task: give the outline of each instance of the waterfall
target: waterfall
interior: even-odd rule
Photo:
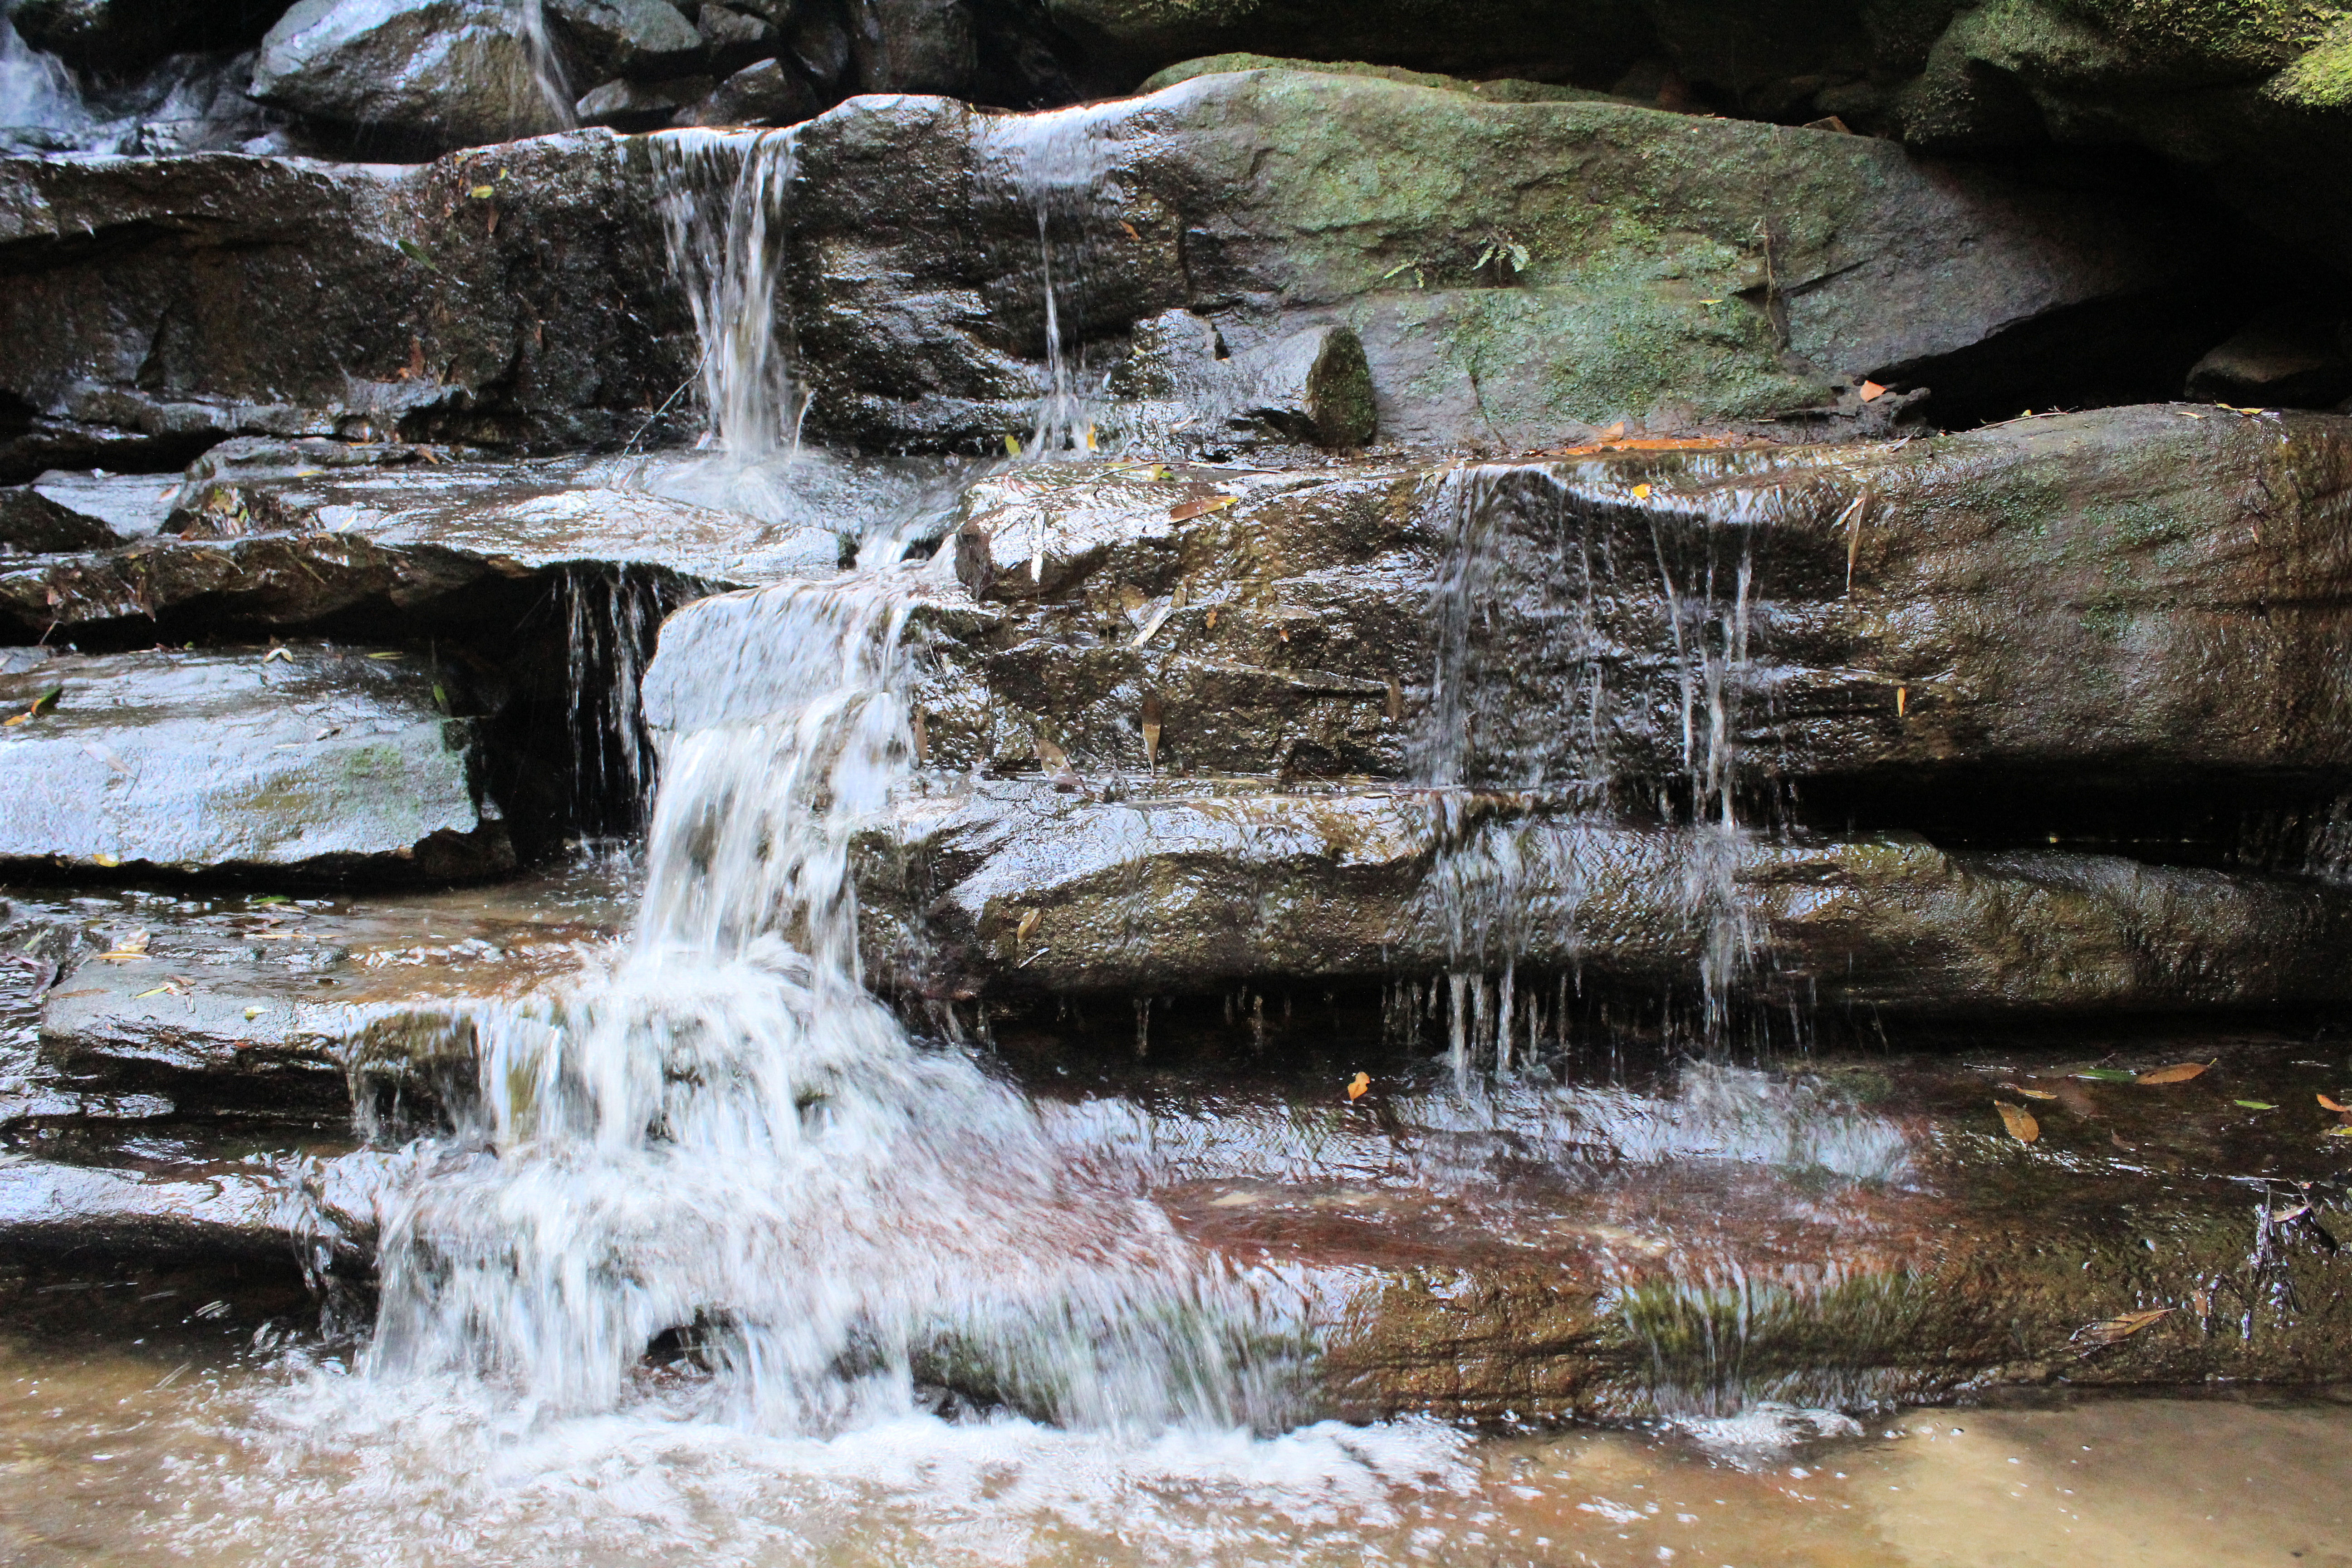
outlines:
[[[1442,931],[1451,959],[1452,1060],[1464,1081],[1474,1058],[1506,1071],[1546,984],[1517,971],[1529,894],[1538,884],[1548,894],[1546,918],[1573,923],[1585,877],[1576,823],[1650,812],[1679,840],[1683,902],[1697,932],[1704,1038],[1717,1041],[1728,1022],[1731,995],[1755,943],[1738,876],[1746,833],[1738,814],[1739,731],[1754,668],[1754,523],[1736,491],[1680,499],[1664,491],[1671,476],[1636,474],[1617,459],[1546,470],[1474,464],[1449,473],[1431,500],[1444,529],[1429,605],[1435,652],[1426,706],[1410,753],[1415,781],[1428,789],[1438,857],[1423,912]],[[1528,822],[1505,828],[1477,806],[1480,792],[1510,792],[1536,808]],[[1706,458],[1689,458],[1685,473],[1704,480]]]
[[[702,1411],[770,1430],[824,1433],[866,1425],[946,1398],[1092,1427],[1277,1426],[1283,1420],[1281,1360],[1257,1354],[1265,1327],[1240,1287],[1182,1244],[1155,1206],[1068,1170],[1024,1100],[961,1053],[918,1044],[860,984],[852,864],[857,834],[882,812],[911,767],[905,633],[912,574],[887,573],[699,601],[672,618],[646,682],[646,707],[662,743],[662,777],[648,833],[646,892],[634,932],[593,976],[560,993],[470,1010],[450,1023],[476,1043],[479,1104],[421,1151],[383,1220],[381,1313],[367,1367],[379,1382],[448,1374],[487,1381],[531,1418],[617,1409],[644,1392],[648,1347],[669,1346],[704,1369]]]
[[[1080,109],[1036,116],[1008,117],[989,126],[998,155],[1010,166],[1014,189],[1034,216],[1036,230],[1045,378],[1025,452],[1038,457],[1097,450],[1100,378],[1090,384],[1085,370],[1082,337],[1087,245],[1108,222],[1102,206],[1108,163],[1097,112]],[[1069,334],[1065,330],[1065,297],[1079,307]]]
[[[536,97],[546,112],[545,122],[526,112],[516,115],[518,132],[528,126],[532,132],[547,128],[572,129],[577,125],[573,95],[562,60],[548,29],[544,0],[520,0],[520,36],[530,77],[529,88],[517,98]]]

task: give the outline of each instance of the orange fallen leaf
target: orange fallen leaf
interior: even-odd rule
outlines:
[[[2006,1129],[2011,1136],[2021,1142],[2030,1144],[2038,1139],[2040,1131],[2037,1120],[2022,1106],[1997,1100],[1995,1103]]]
[[[1351,1101],[1360,1098],[1369,1090],[1370,1080],[1368,1073],[1360,1071],[1347,1086],[1346,1091],[1348,1099]]]
[[[2204,1074],[2212,1064],[2181,1063],[2154,1069],[2139,1075],[2137,1080],[2141,1084],[2168,1084],[2186,1081]]]
[[[1222,496],[1181,503],[1170,510],[1171,521],[1182,521],[1234,505],[1240,498],[1234,496]]]
[[[2325,1109],[2341,1114],[2352,1114],[2352,1108],[2339,1102],[2324,1093],[2316,1094],[2317,1102]]]
[[[1861,400],[1866,403],[1874,401],[1886,394],[1888,387],[1872,381],[1865,380],[1859,388]]]
[[[1119,226],[1128,237],[1133,240],[1139,240],[1142,237],[1135,226],[1129,222],[1121,219]]]
[[[2074,1340],[2085,1345],[2087,1350],[2104,1348],[2138,1332],[2171,1313],[2175,1309],[2164,1308],[2133,1311],[2105,1321],[2086,1325],[2073,1336]]]

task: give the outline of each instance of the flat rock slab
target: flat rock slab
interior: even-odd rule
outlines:
[[[1523,797],[1369,789],[1270,791],[1234,781],[1188,791],[1130,785],[1124,798],[1093,802],[1045,784],[944,784],[906,797],[894,830],[876,832],[859,860],[868,973],[917,994],[1015,1005],[1049,994],[1211,994],[1241,987],[1379,985],[1396,976],[1562,974],[1642,990],[1715,984],[1782,1005],[1933,1015],[2316,1005],[2352,1000],[2352,891],[2311,880],[2142,864],[2118,857],[2054,851],[1947,852],[1914,837],[1790,838],[1546,814]]]
[[[30,997],[37,1055],[13,1087],[0,1087],[0,1121],[152,1120],[209,1112],[317,1114],[341,1125],[374,1030],[411,1012],[524,994],[568,976],[589,946],[609,937],[623,912],[612,890],[595,873],[572,870],[471,889],[391,897],[307,898],[298,903],[269,894],[116,891],[79,896],[20,891],[7,900],[16,950],[47,957],[54,975]]]
[[[512,867],[512,850],[478,782],[478,749],[472,721],[446,717],[425,660],[305,644],[266,652],[168,651],[95,657],[62,653],[0,680],[0,708],[28,718],[0,733],[0,859],[37,860],[88,868],[128,866],[418,879],[487,876]]]

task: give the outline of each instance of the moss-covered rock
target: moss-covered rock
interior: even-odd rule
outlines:
[[[1064,353],[1083,368],[1117,366],[1141,324],[1190,311],[1236,356],[1317,324],[1348,325],[1365,348],[1384,436],[1411,443],[1542,445],[1630,419],[1659,427],[1839,416],[1838,387],[1865,374],[1933,381],[1969,355],[2062,315],[2164,291],[2194,275],[2200,258],[2128,202],[2011,186],[1980,172],[1924,165],[1885,141],[1658,112],[1609,101],[1510,102],[1374,77],[1264,69],[1197,77],[1149,97],[1030,120],[980,115],[936,100],[858,100],[800,130],[790,194],[792,322],[814,395],[810,426],[871,442],[985,447],[1033,429],[1050,385],[1037,230],[1046,212]],[[1153,424],[1148,413],[1108,409],[1099,422],[1113,434]]]

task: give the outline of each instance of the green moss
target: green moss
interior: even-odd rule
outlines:
[[[2279,102],[2304,109],[2336,109],[2352,102],[2352,18],[2337,23],[2315,47],[2279,74],[2265,89],[2267,95]]]
[[[2064,10],[2100,26],[2151,66],[2243,76],[2273,71],[2320,42],[2345,16],[2345,8],[2332,0],[2057,0]]]

